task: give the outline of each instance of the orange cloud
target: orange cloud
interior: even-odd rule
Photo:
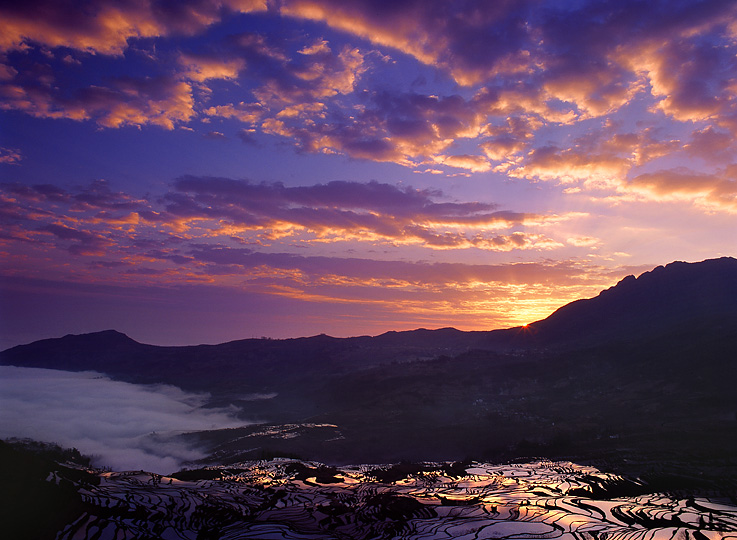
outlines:
[[[712,43],[698,38],[702,32],[714,31],[714,26],[719,25],[719,18],[697,29],[691,28],[682,29],[679,37],[645,39],[635,47],[624,45],[617,51],[617,60],[649,82],[652,95],[658,100],[655,107],[671,117],[684,122],[712,121],[717,124],[733,128],[731,120],[737,112],[737,86],[734,81],[734,73],[737,68],[733,47],[715,47]],[[733,17],[736,12],[732,6]]]
[[[382,17],[383,25],[376,21],[367,20],[362,12],[349,4],[340,4],[307,0],[296,0],[283,3],[281,7],[282,13],[288,16],[296,17],[325,22],[333,27],[370,40],[378,44],[395,48],[413,56],[425,64],[433,64],[437,59],[437,52],[442,49],[442,43],[433,42],[422,26],[412,25],[410,20],[394,17],[390,18]],[[442,36],[435,37],[442,41]],[[411,39],[408,34],[412,35]]]
[[[433,158],[436,163],[452,167],[465,169],[471,172],[485,172],[491,170],[491,165],[483,156],[471,155],[458,155],[448,156],[438,155]]]
[[[526,149],[534,137],[534,131],[540,127],[541,122],[530,117],[516,116],[510,116],[500,125],[486,125],[484,135],[492,137],[479,144],[479,147],[490,160],[506,162],[510,164],[517,162],[521,153]]]
[[[575,149],[561,149],[554,147],[543,147],[535,149],[528,153],[522,166],[508,171],[509,175],[514,177],[531,178],[556,181],[565,184],[583,182],[586,187],[595,189],[614,185],[618,179],[623,177],[631,166],[627,159],[613,154],[602,154],[594,155]]]
[[[734,138],[730,133],[722,131],[717,131],[714,127],[710,126],[701,130],[695,130],[692,134],[692,140],[684,146],[684,150],[690,155],[696,157],[709,161],[731,161],[737,152],[737,145]]]
[[[595,130],[575,139],[569,148],[561,148],[550,146],[535,148],[526,155],[511,162],[506,173],[513,177],[531,178],[571,185],[566,192],[577,192],[583,189],[616,191],[627,176],[634,168],[681,149],[682,145],[679,140],[659,139],[652,128],[645,128],[638,132],[618,132],[616,123],[607,121],[601,129]]]
[[[19,149],[9,148],[0,147],[0,164],[18,164],[22,159],[22,155]]]
[[[500,232],[514,228],[540,227],[571,218],[576,215],[547,215],[489,211],[491,206],[479,203],[434,203],[427,192],[398,189],[387,184],[338,182],[303,188],[286,188],[282,186],[256,185],[222,179],[185,178],[177,182],[179,192],[166,195],[168,222],[177,222],[181,233],[210,236],[236,236],[263,241],[283,240],[289,238],[306,243],[349,242],[353,241],[399,245],[417,245],[431,250],[465,249],[472,248],[504,252],[515,250],[547,250],[561,248],[563,244],[538,232],[528,231]]]
[[[165,36],[174,33],[192,34],[220,20],[221,10],[225,8],[243,13],[266,10],[266,0],[221,0],[183,4],[174,9],[150,0],[125,0],[113,3],[97,1],[81,4],[47,0],[30,4],[11,3],[0,9],[0,51],[22,47],[28,42],[37,43],[49,47],[66,47],[94,54],[121,55],[128,47],[130,39]]]
[[[19,73],[16,69],[8,65],[0,63],[0,81],[10,81]]]
[[[312,103],[305,103],[286,107],[277,113],[275,117],[282,118],[301,118],[305,119],[318,118],[324,118],[326,107],[323,103],[316,102]]]
[[[119,127],[125,125],[138,125],[153,124],[170,130],[174,128],[176,123],[189,121],[195,114],[191,87],[185,82],[162,82],[162,88],[155,88],[156,93],[163,88],[164,92],[160,97],[150,92],[148,81],[142,86],[136,81],[123,81],[120,86],[122,93],[121,100],[108,106],[103,102],[97,110],[97,122],[106,127]]]
[[[554,97],[538,86],[531,84],[523,85],[517,84],[509,87],[501,88],[485,87],[478,91],[472,101],[477,111],[504,118],[521,115],[534,116],[545,122],[561,124],[571,124],[577,119],[578,115],[572,104],[565,103],[562,105],[554,102]]]
[[[642,165],[658,158],[672,153],[681,149],[682,145],[681,141],[676,139],[659,139],[652,128],[646,128],[636,133],[615,133],[608,138],[597,142],[598,148],[601,152],[610,152],[624,157],[634,165]]]
[[[21,111],[32,116],[42,118],[82,120],[92,120],[104,127],[115,128],[126,126],[156,125],[171,130],[178,124],[187,122],[195,115],[192,88],[188,83],[167,77],[141,79],[125,78],[117,79],[111,87],[93,86],[79,89],[72,97],[63,96],[58,88],[48,85],[43,86],[33,85],[23,86],[16,84],[0,86],[0,94],[4,99],[4,103],[0,103],[0,109]]]
[[[210,79],[233,79],[237,78],[240,71],[244,69],[246,62],[242,59],[218,59],[207,56],[203,56],[188,54],[181,54],[179,58],[179,62],[184,69],[183,75],[188,79],[199,82],[204,82]]]
[[[573,217],[494,211],[489,204],[436,202],[431,192],[397,188],[388,184],[339,182],[299,188],[286,188],[280,185],[256,185],[224,179],[192,178],[178,179],[175,190],[165,195],[161,210],[148,202],[110,191],[105,183],[98,183],[81,192],[74,193],[49,186],[6,185],[6,192],[20,201],[8,215],[10,220],[37,224],[29,227],[40,231],[38,223],[64,240],[84,240],[83,235],[93,235],[121,249],[136,239],[147,236],[160,242],[176,237],[178,241],[199,242],[237,238],[259,244],[292,241],[305,245],[330,242],[365,242],[373,244],[413,245],[432,250],[469,249],[504,252],[519,250],[549,250],[563,247],[562,243],[533,229]],[[104,244],[85,242],[96,248]],[[64,237],[59,226],[67,229]]]
[[[587,236],[572,236],[567,239],[567,243],[579,247],[591,247],[595,246],[601,242],[598,238]]]
[[[232,276],[248,276],[245,286],[250,290],[314,302],[365,304],[388,309],[394,318],[412,314],[433,320],[440,313],[453,313],[454,326],[479,323],[495,327],[527,323],[544,317],[562,304],[580,298],[594,295],[600,290],[612,284],[620,274],[592,265],[573,262],[478,265],[455,263],[438,263],[434,264],[347,258],[307,257],[276,253],[268,255],[218,247],[205,249],[193,255],[197,259],[219,265]]]
[[[361,132],[357,127],[325,124],[312,124],[304,127],[291,123],[287,124],[284,120],[273,118],[268,118],[260,125],[264,133],[281,136],[294,140],[300,149],[310,152],[321,153],[334,153],[343,152],[353,157],[382,162],[391,162],[409,166],[414,164],[389,137],[372,136],[376,129]]]
[[[634,95],[642,89],[642,85],[636,80],[632,81],[633,76],[625,71],[610,61],[605,67],[599,67],[591,66],[583,71],[578,69],[552,75],[545,80],[543,87],[547,95],[547,100],[557,99],[575,105],[578,111],[579,119],[584,119],[609,114],[630,102]]]
[[[535,61],[528,48],[529,42],[527,30],[514,22],[521,15],[511,6],[500,4],[481,9],[457,12],[445,2],[410,2],[398,4],[379,10],[369,2],[340,2],[336,0],[286,0],[280,4],[281,13],[288,16],[323,22],[334,28],[369,40],[378,45],[394,48],[415,58],[422,63],[447,70],[459,84],[469,86],[499,74],[518,74],[532,72]],[[483,47],[486,61],[481,63],[468,48]],[[495,36],[493,28],[506,28],[506,36]]]
[[[719,173],[709,174],[699,173],[684,169],[663,170],[658,172],[641,174],[632,179],[622,186],[622,190],[626,193],[634,193],[647,200],[664,201],[683,201],[691,203],[710,211],[724,211],[737,214],[737,166],[731,165]]]
[[[441,154],[457,139],[478,137],[485,129],[483,115],[474,110],[471,104],[458,96],[441,97],[416,94],[402,94],[398,95],[376,94],[370,103],[342,113],[321,102],[284,108],[275,118],[269,118],[261,124],[264,132],[293,139],[300,149],[311,152],[344,153],[352,157],[395,163],[415,168],[418,164],[440,163],[444,161],[450,166],[476,170],[490,170],[483,156],[445,156]]]
[[[364,55],[357,49],[346,46],[336,56],[327,45],[325,41],[323,46],[308,53],[302,52],[299,57],[289,59],[285,56],[277,58],[272,54],[272,59],[276,60],[273,74],[265,77],[253,92],[259,102],[266,107],[278,107],[284,104],[306,104],[341,94],[348,94],[353,92],[358,79],[366,70],[364,63]]]
[[[508,137],[497,137],[495,139],[481,143],[479,147],[490,160],[499,161],[513,161],[516,154],[523,152],[527,146],[527,142]]]
[[[211,117],[234,118],[244,123],[250,124],[254,124],[259,121],[266,112],[261,104],[257,103],[247,103],[241,102],[237,105],[231,104],[209,107],[203,111],[204,114]]]

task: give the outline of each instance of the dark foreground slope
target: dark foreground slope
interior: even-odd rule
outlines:
[[[76,456],[58,447],[31,444],[27,441],[11,445],[0,441],[0,477],[2,481],[0,492],[0,527],[4,538],[11,538],[15,540],[32,540],[53,539],[64,526],[76,520],[89,509],[79,494],[79,488],[83,486],[100,485],[100,480],[96,475],[81,469],[86,463],[70,463],[68,458]],[[58,481],[49,481],[50,477]],[[74,451],[78,459],[79,454]]]
[[[161,347],[140,344],[115,331],[66,337],[13,348],[0,354],[1,364],[76,370],[93,369],[121,379],[139,382],[163,382],[212,393],[214,404],[237,404],[245,418],[256,418],[273,427],[261,426],[186,435],[209,448],[219,462],[286,454],[338,463],[428,459],[441,460],[470,458],[495,460],[534,455],[580,458],[595,457],[662,462],[709,463],[729,469],[737,452],[737,275],[736,259],[724,258],[694,264],[673,263],[636,277],[629,277],[594,298],[566,305],[546,319],[520,329],[468,333],[451,329],[388,333],[380,336],[343,339],[320,336],[290,340],[243,340],[215,346]],[[272,398],[255,401],[243,397],[255,393]]]

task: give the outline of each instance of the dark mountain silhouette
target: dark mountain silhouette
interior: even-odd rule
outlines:
[[[597,297],[574,301],[560,308],[545,319],[530,324],[526,327],[492,332],[489,336],[489,344],[521,346],[550,345],[578,346],[584,343],[593,344],[613,340],[630,340],[671,331],[676,328],[686,329],[690,327],[716,323],[737,316],[737,259],[726,257],[695,263],[675,262],[656,268],[637,277],[630,275],[621,280],[617,285],[603,291]]]
[[[483,332],[462,332],[454,329],[420,330],[341,339],[324,335],[286,340],[250,339],[215,345],[164,347],[140,344],[121,333],[110,331],[45,340],[0,352],[1,364],[71,370],[96,370],[122,380],[144,383],[171,383],[186,389],[209,391],[215,405],[236,404],[245,418],[261,420],[279,429],[266,429],[263,425],[182,436],[205,445],[222,461],[286,454],[335,462],[397,461],[403,459],[503,459],[533,455],[582,458],[601,456],[649,460],[734,460],[737,446],[737,259],[723,258],[696,263],[675,262],[636,277],[629,276],[592,299],[571,302],[545,319],[521,328]],[[255,401],[243,397],[255,393],[272,397]],[[273,435],[289,429],[290,437]]]
[[[268,339],[245,339],[222,344],[179,347],[164,347],[141,344],[115,330],[43,340],[9,349],[0,353],[0,363],[32,367],[47,367],[70,370],[97,370],[120,377],[144,369],[138,376],[147,379],[147,372],[169,378],[173,368],[191,370],[199,360],[227,364],[234,363],[294,361],[309,369],[312,362],[326,362],[331,369],[368,367],[389,362],[443,355],[455,355],[470,349],[501,350],[509,347],[524,348],[558,345],[574,346],[632,339],[705,324],[720,324],[737,316],[737,259],[726,257],[695,263],[675,262],[644,273],[637,278],[631,275],[593,298],[578,300],[561,307],[548,317],[523,327],[485,332],[465,332],[450,328],[434,330],[392,331],[373,337],[335,338],[323,334],[312,337],[280,340]]]

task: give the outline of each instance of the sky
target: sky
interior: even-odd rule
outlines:
[[[0,4],[0,349],[45,338],[114,328],[141,342],[166,345],[217,343],[241,338],[375,335],[385,331],[452,326],[464,330],[487,330],[527,324],[578,298],[591,297],[625,277],[677,260],[693,262],[737,253],[737,2],[720,0],[572,1],[326,0],[26,0]]]

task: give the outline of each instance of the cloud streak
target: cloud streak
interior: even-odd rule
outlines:
[[[202,177],[183,177],[174,182],[173,189],[161,197],[160,203],[140,200],[123,193],[113,193],[105,182],[99,182],[73,193],[47,185],[27,186],[12,184],[5,186],[8,201],[19,201],[20,205],[7,209],[6,221],[11,227],[19,222],[37,223],[26,227],[38,233],[50,233],[60,240],[76,242],[72,249],[93,253],[103,247],[122,244],[139,239],[136,231],[163,226],[171,229],[170,240],[177,234],[185,235],[188,240],[239,237],[265,243],[292,237],[306,244],[349,241],[417,245],[429,249],[461,249],[474,248],[496,251],[535,249],[549,250],[561,247],[559,243],[540,232],[531,233],[524,230],[566,220],[571,216],[534,214],[497,210],[494,204],[477,202],[445,202],[441,191],[400,188],[390,184],[337,181],[309,186],[287,187],[282,184],[259,184],[224,178]]]

